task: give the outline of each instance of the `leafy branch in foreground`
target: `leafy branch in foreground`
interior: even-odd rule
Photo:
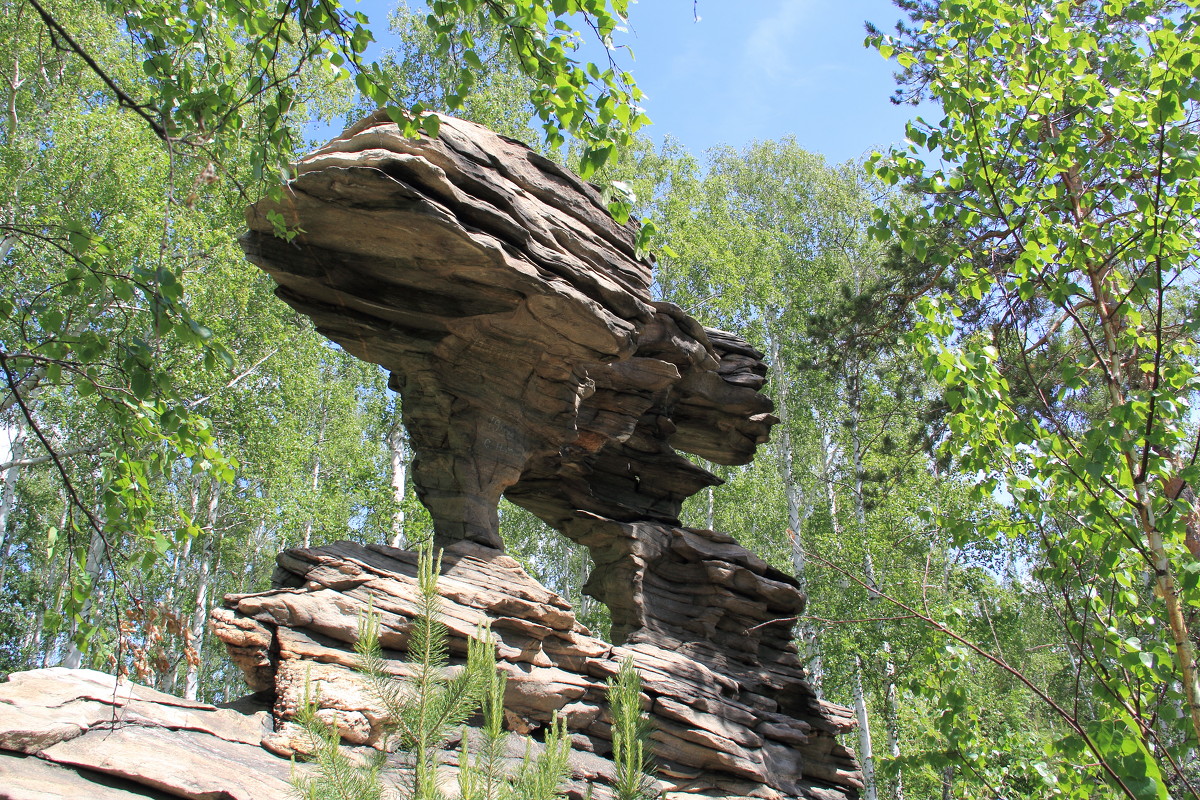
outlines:
[[[1200,603],[1200,522],[1194,489],[1200,477],[1194,404],[1200,393],[1194,275],[1200,254],[1198,230],[1200,119],[1200,10],[1174,0],[1012,3],[991,0],[921,4],[914,28],[869,40],[882,54],[915,71],[946,114],[940,121],[911,123],[906,147],[871,160],[877,178],[923,193],[926,203],[878,214],[874,235],[901,242],[905,255],[930,275],[907,338],[922,358],[926,376],[945,390],[948,432],[941,449],[972,482],[976,501],[1002,497],[1010,513],[983,527],[937,518],[958,548],[1016,533],[1037,548],[1030,577],[1058,618],[1074,674],[1065,697],[1025,684],[1069,729],[1051,745],[1054,792],[1083,794],[1102,781],[1111,792],[1140,800],[1199,794],[1194,782],[1200,733],[1200,680],[1194,643],[1194,610]],[[974,650],[1000,669],[1004,658]]]

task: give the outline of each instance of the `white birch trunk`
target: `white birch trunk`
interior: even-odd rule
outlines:
[[[58,639],[60,634],[56,633],[49,641],[41,642],[41,630],[44,625],[45,609],[40,607],[38,614],[36,626],[38,630],[36,641],[41,650],[41,657],[38,665],[42,668],[46,668],[55,662],[55,657],[59,650]],[[53,587],[54,595],[50,608],[56,618],[61,619],[66,589],[66,582],[57,578],[57,560],[53,560],[50,564],[47,586]],[[62,508],[58,529],[60,537],[69,522],[70,502],[64,489],[62,493]]]
[[[787,380],[779,380],[777,391],[780,435],[780,454],[783,467],[787,513],[788,537],[790,541],[793,572],[803,593],[807,595],[807,559],[802,536],[802,524],[808,512],[803,490],[795,473],[795,461],[791,430],[792,419]],[[802,621],[798,627],[798,634],[803,646],[809,679],[818,698],[823,699],[823,665],[820,654],[820,644],[817,629]],[[783,375],[782,358],[777,338],[771,337],[769,346],[772,365],[779,375]]]
[[[265,518],[260,518],[250,539],[248,550],[249,557],[245,558],[245,566],[243,574],[248,581],[252,579],[258,568],[258,559],[254,556],[267,550],[267,530]]]
[[[319,450],[314,456],[311,488],[314,500],[319,487],[319,483],[321,463]],[[310,548],[315,519],[313,515],[310,515],[305,524],[303,538],[303,548]]]
[[[706,511],[705,526],[707,530],[715,530],[715,487],[709,486],[706,490]]]
[[[164,595],[163,606],[167,613],[175,613],[176,589],[185,583],[185,571],[190,561],[193,542],[192,537],[188,537],[180,548],[173,551],[171,567],[172,579],[168,584]],[[196,475],[191,479],[188,493],[189,503],[189,516],[194,525],[199,511],[200,489],[201,475]],[[160,678],[158,689],[169,694],[174,694],[178,676],[179,664],[176,660],[168,672]],[[181,622],[183,614],[181,610],[180,614]]]
[[[860,434],[861,412],[861,385],[859,376],[855,375],[849,380],[850,414],[850,431],[852,439],[852,465],[854,472],[854,487],[855,517],[864,546],[864,574],[869,590],[869,599],[874,606],[880,598],[879,590],[880,586],[871,554],[867,531],[864,491],[864,450]],[[889,757],[896,759],[900,757],[898,711],[895,681],[895,668],[889,640],[882,638],[882,650],[885,655],[884,675],[885,687],[885,724]],[[893,790],[894,800],[904,800],[902,772],[897,771]]]
[[[3,472],[3,478],[0,482],[0,593],[3,589],[6,581],[8,561],[11,550],[11,538],[9,534],[9,521],[16,497],[16,487],[20,468],[15,464]],[[11,462],[20,462],[25,456],[26,432],[24,426],[17,426],[13,433],[9,449]]]
[[[821,466],[821,477],[826,493],[826,498],[830,509],[831,525],[836,541],[842,542],[844,534],[844,530],[840,519],[839,504],[834,483],[834,464],[837,453],[837,446],[829,432],[822,429]]]
[[[207,542],[202,554],[197,577],[196,595],[189,627],[189,640],[194,650],[193,657],[187,660],[187,668],[185,677],[184,698],[193,701],[197,699],[199,690],[200,670],[209,610],[209,592],[214,562],[219,556],[220,537],[217,533],[217,523],[219,514],[220,484],[214,479],[210,484],[210,493],[207,511]]]
[[[861,660],[856,654],[855,659],[854,682],[854,705],[858,723],[859,741],[859,760],[861,765],[864,782],[864,800],[878,800],[871,735],[869,721],[861,675],[863,670]]]
[[[320,483],[321,467],[321,456],[326,422],[325,418],[326,408],[323,401],[319,412],[320,418],[313,460],[311,487],[313,504],[315,504]],[[305,524],[303,539],[303,548],[311,548],[311,539],[315,521],[315,516],[311,514]]]
[[[106,544],[100,532],[93,530],[91,536],[85,562],[85,573],[89,577],[93,595],[88,598],[80,612],[79,616],[85,620],[93,604],[95,598],[94,594],[97,590],[101,564],[105,556]],[[73,640],[75,634],[78,630],[78,625],[73,621],[70,627],[68,641],[68,650],[61,666],[71,669],[77,669],[81,666],[83,655]]]
[[[899,740],[900,736],[899,721],[899,709],[895,677],[895,667],[891,652],[890,642],[885,639],[883,646],[885,657],[885,724],[888,741],[889,755],[894,760],[898,760],[901,755]],[[894,800],[904,800],[903,770],[897,769],[895,776],[893,790]]]
[[[407,473],[410,457],[408,451],[401,418],[397,411],[397,418],[389,430],[387,439],[390,451],[392,472],[391,485],[393,491],[394,509],[392,517],[390,546],[397,548],[403,547],[406,542],[404,531],[405,517],[403,506],[406,493]]]
[[[45,667],[51,647],[42,643],[47,607],[46,603],[39,603],[33,623],[28,630],[22,643],[22,652],[31,664],[40,662],[40,666]],[[58,559],[49,559],[46,566],[46,577],[45,584],[47,596],[53,591],[54,599],[50,605],[55,614],[60,614],[63,595],[63,589],[58,578]],[[65,497],[58,528],[61,533],[68,523],[68,502]]]
[[[173,550],[171,570],[173,577],[166,588],[164,599],[164,605],[169,612],[174,610],[176,587],[182,584],[184,568],[190,558],[192,543],[192,537],[188,537],[180,548]],[[188,493],[189,501],[189,517],[194,522],[197,517],[199,509],[200,481],[200,475],[192,477]]]

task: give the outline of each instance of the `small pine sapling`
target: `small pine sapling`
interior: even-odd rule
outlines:
[[[319,696],[311,690],[311,682],[306,681],[304,700],[295,718],[295,722],[302,727],[309,737],[310,759],[317,768],[315,774],[302,775],[293,767],[292,782],[301,800],[385,800],[385,792],[381,772],[386,762],[386,753],[372,753],[365,762],[354,759],[341,744],[341,737],[337,725],[326,722],[318,716]]]
[[[547,730],[541,754],[532,756],[532,743],[527,743],[526,756],[514,775],[507,774],[504,753],[509,734],[504,728],[505,677],[497,668],[495,649],[490,630],[484,626],[469,642],[467,664],[454,675],[448,675],[447,629],[440,619],[440,602],[436,587],[441,561],[427,542],[418,549],[418,609],[410,630],[407,659],[409,678],[398,680],[388,671],[381,647],[379,615],[369,608],[360,620],[356,649],[359,669],[383,709],[385,748],[408,758],[412,773],[392,793],[383,780],[387,752],[376,752],[359,761],[340,746],[338,728],[319,718],[317,698],[308,696],[296,720],[310,735],[316,775],[292,777],[302,800],[383,800],[398,795],[406,800],[445,800],[436,773],[438,758],[452,731],[466,722],[482,704],[483,722],[478,752],[473,758],[468,751],[468,733],[464,726],[458,785],[461,800],[559,800],[569,770],[570,742],[565,721],[555,716]],[[630,752],[623,761],[636,766],[626,781],[637,793],[618,795],[618,800],[646,800],[654,780],[643,771],[649,766],[646,744],[647,723],[638,704],[640,683],[629,661],[609,688],[619,752]],[[632,716],[626,711],[632,701]]]
[[[506,678],[496,665],[490,630],[484,627],[473,640],[471,646],[481,649],[485,685],[481,700],[483,720],[478,751],[472,759],[469,753],[467,732],[464,728],[460,761],[459,784],[461,800],[553,800],[562,796],[560,789],[568,773],[570,742],[564,721],[555,716],[546,734],[543,752],[535,757],[530,754],[530,742],[526,748],[526,755],[516,775],[510,777],[504,769],[504,753],[509,734],[504,727],[504,697]]]
[[[631,658],[627,658],[621,663],[618,674],[608,680],[608,701],[612,718],[613,758],[616,769],[614,792],[615,800],[647,800],[655,796],[655,766],[649,743],[650,723],[647,715],[642,711],[640,695],[641,683]]]
[[[418,610],[410,629],[407,658],[410,675],[406,680],[397,680],[387,669],[379,639],[379,616],[369,613],[363,620],[355,647],[361,672],[366,676],[372,692],[382,705],[385,719],[385,749],[395,749],[411,758],[412,778],[405,794],[415,800],[440,800],[443,796],[436,774],[438,757],[446,741],[478,708],[481,692],[487,680],[488,660],[484,657],[487,647],[475,646],[469,648],[467,665],[452,676],[448,676],[447,629],[442,621],[437,585],[442,557],[428,544],[419,548],[418,573]],[[493,672],[495,663],[493,655],[490,661]]]
[[[565,721],[555,713],[546,732],[542,753],[534,758],[530,752],[532,742],[527,741],[525,757],[512,781],[509,796],[512,800],[555,800],[564,796],[560,788],[568,775],[571,745]]]
[[[508,735],[503,725],[503,703],[506,678],[496,667],[494,649],[489,628],[481,626],[469,647],[485,650],[480,657],[490,664],[483,677],[484,684],[481,694],[483,725],[480,731],[480,744],[473,760],[468,752],[469,741],[467,728],[463,728],[460,758],[459,789],[462,800],[500,800],[505,785],[503,764],[504,748]]]

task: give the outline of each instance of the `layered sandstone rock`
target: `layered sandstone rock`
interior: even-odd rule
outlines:
[[[770,400],[758,392],[766,370],[759,353],[734,335],[706,330],[672,305],[650,301],[651,265],[635,257],[636,224],[616,225],[596,189],[527,148],[470,123],[445,119],[438,139],[407,139],[378,113],[300,162],[283,203],[259,203],[247,214],[251,230],[242,240],[249,258],[279,282],[278,296],[313,319],[318,329],[350,352],[391,370],[415,453],[413,481],[443,543],[465,538],[498,548],[496,505],[502,493],[557,525],[584,510],[613,520],[675,522],[681,500],[716,480],[676,453],[673,445],[722,464],[746,464],[773,424]],[[275,235],[278,219],[301,231],[288,241]]]
[[[261,747],[262,738],[273,730],[268,713],[247,714],[181,699],[93,671],[55,668],[14,674],[0,686],[0,798],[7,800],[48,800],[52,798],[85,798],[103,800],[224,798],[228,800],[286,800],[294,796],[291,784],[292,764]]]
[[[603,797],[612,777],[611,740],[605,685],[625,658],[633,658],[641,675],[663,789],[672,795],[839,798],[854,796],[861,783],[853,757],[834,738],[852,725],[848,710],[818,702],[808,687],[786,637],[797,594],[757,559],[726,560],[736,544],[714,532],[674,528],[672,542],[657,542],[673,554],[645,573],[674,606],[688,604],[702,611],[691,639],[664,646],[662,636],[637,635],[618,647],[597,638],[578,622],[567,603],[529,577],[515,560],[475,542],[459,541],[445,551],[439,588],[453,652],[461,662],[468,638],[484,623],[490,623],[507,683],[506,709],[510,729],[527,733],[543,730],[555,713],[564,716],[573,735],[575,796],[582,797],[590,781]],[[305,734],[289,722],[306,697],[316,693],[348,744],[374,746],[382,742],[382,713],[356,672],[353,646],[361,617],[371,610],[381,615],[381,643],[398,679],[408,674],[402,656],[417,606],[416,555],[401,549],[346,543],[280,554],[276,591],[226,597],[226,607],[214,612],[215,628],[255,690],[275,692],[275,717],[284,724],[265,743],[283,755],[305,750]]]
[[[602,756],[608,744],[601,683],[629,655],[644,674],[664,776],[676,790],[722,795],[853,797],[861,783],[851,755],[833,738],[852,724],[846,710],[818,702],[791,643],[793,623],[805,604],[797,583],[722,534],[679,527],[681,502],[718,479],[677,453],[679,449],[722,464],[747,464],[776,421],[761,389],[766,371],[761,354],[734,334],[707,329],[670,304],[651,301],[651,266],[635,252],[636,223],[617,225],[595,188],[521,145],[472,124],[445,118],[437,138],[406,139],[378,113],[300,162],[283,202],[253,206],[243,248],[279,285],[278,294],[349,352],[390,369],[414,450],[413,483],[433,517],[437,543],[448,549],[445,589],[459,637],[491,618],[512,684],[515,728],[538,729],[556,709],[569,716],[580,750]],[[378,735],[371,702],[346,678],[357,615],[367,602],[388,613],[389,646],[402,651],[412,600],[412,555],[394,550],[341,546],[282,554],[278,590],[230,599],[217,627],[254,688],[275,692],[278,719],[292,715],[306,674],[347,687],[328,700],[349,741],[370,745]],[[582,630],[564,603],[531,580],[502,554],[496,503],[504,494],[591,552],[596,567],[585,589],[612,611],[615,649]],[[274,746],[289,749],[286,732]]]

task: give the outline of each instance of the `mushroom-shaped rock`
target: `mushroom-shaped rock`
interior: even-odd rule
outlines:
[[[278,295],[349,352],[390,370],[414,451],[413,480],[447,555],[447,592],[462,599],[450,628],[463,634],[490,618],[512,681],[513,701],[532,727],[568,704],[580,747],[600,753],[611,736],[602,708],[602,685],[620,658],[634,657],[654,703],[656,751],[682,791],[733,796],[757,781],[760,797],[854,798],[861,782],[852,757],[833,738],[852,724],[846,710],[821,702],[807,683],[792,640],[792,627],[806,600],[796,582],[721,533],[679,527],[683,500],[718,480],[676,450],[724,464],[747,464],[774,424],[762,354],[734,334],[705,328],[677,307],[651,299],[651,263],[637,254],[637,223],[617,224],[596,188],[525,146],[470,123],[444,117],[437,137],[408,138],[380,111],[301,161],[281,200],[255,203],[242,244],[249,259],[276,279]],[[279,715],[294,709],[300,662],[332,674],[352,661],[344,644],[353,610],[367,603],[394,615],[395,647],[402,650],[405,604],[396,602],[413,558],[399,550],[337,547],[281,554],[277,591],[229,598],[216,627],[257,688],[274,683]],[[610,606],[617,649],[591,637],[559,599],[541,589],[502,553],[496,505],[503,494],[590,550],[596,568],[584,589]],[[373,718],[348,690],[336,712],[359,721]],[[346,722],[354,737],[368,741],[372,731]]]

